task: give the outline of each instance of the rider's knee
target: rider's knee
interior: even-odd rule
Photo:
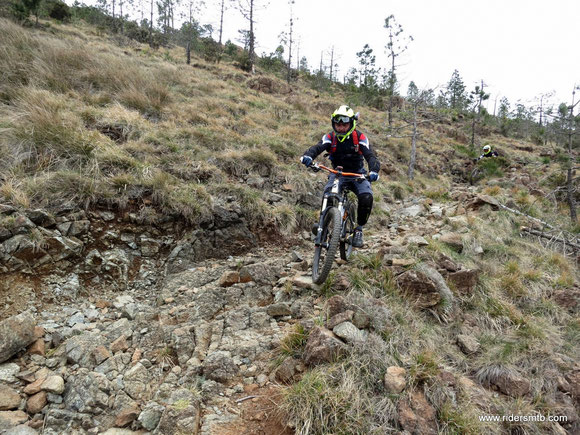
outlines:
[[[372,193],[364,193],[358,196],[359,207],[370,208],[372,208],[373,201],[373,197]]]
[[[366,224],[368,220],[371,213],[373,201],[373,197],[371,193],[364,193],[358,196],[358,215],[357,220],[358,225],[362,226]]]

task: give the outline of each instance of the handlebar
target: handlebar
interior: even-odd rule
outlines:
[[[358,173],[342,172],[342,170],[336,170],[315,162],[313,162],[310,166],[311,170],[318,171],[322,170],[341,176],[353,177],[363,179],[367,179],[368,181],[368,175],[360,174]]]

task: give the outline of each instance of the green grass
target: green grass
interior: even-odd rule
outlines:
[[[440,371],[438,359],[435,353],[429,350],[424,350],[414,355],[409,370],[409,378],[411,384],[417,385],[434,380]]]
[[[308,338],[308,333],[305,329],[302,324],[298,323],[294,327],[292,331],[285,335],[282,339],[280,345],[280,351],[283,355],[290,356],[295,358],[299,358],[301,357]]]
[[[485,432],[478,418],[478,411],[472,407],[454,404],[447,400],[438,410],[437,415],[440,426],[440,433],[445,434],[478,435]]]

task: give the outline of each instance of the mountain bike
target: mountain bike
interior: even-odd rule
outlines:
[[[469,181],[470,185],[474,185],[483,177],[483,173],[480,167],[475,164],[475,165],[472,169],[469,176]]]
[[[469,182],[472,186],[476,184],[485,177],[485,168],[480,165],[484,162],[482,162],[478,159],[475,159],[471,165],[471,168],[469,176]]]
[[[313,234],[316,229],[314,242],[315,247],[312,271],[312,279],[315,284],[321,284],[325,282],[331,269],[337,250],[340,252],[340,257],[344,260],[348,260],[353,250],[352,240],[356,226],[357,219],[356,217],[357,205],[355,200],[349,198],[349,189],[342,187],[340,181],[342,177],[352,177],[356,179],[369,179],[365,175],[354,173],[342,172],[342,166],[335,170],[314,162],[310,168],[316,172],[323,170],[335,175],[331,189],[323,196],[318,226],[313,227]]]

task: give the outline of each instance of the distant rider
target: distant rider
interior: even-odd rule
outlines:
[[[351,172],[361,174],[367,173],[363,164],[366,159],[370,171],[368,178],[370,182],[366,180],[341,178],[341,187],[346,186],[357,195],[358,201],[357,221],[358,225],[353,236],[352,245],[356,247],[363,247],[363,227],[367,222],[371,213],[373,201],[373,195],[370,183],[379,180],[380,163],[370,146],[368,138],[361,132],[355,129],[358,116],[349,106],[341,105],[331,116],[331,120],[333,131],[324,135],[317,145],[313,146],[306,150],[300,160],[308,168],[317,156],[327,151],[333,168],[343,166],[343,172]],[[330,191],[335,175],[330,173],[328,182],[325,187],[324,192]]]
[[[478,157],[478,158],[473,160],[474,164],[475,163],[484,158],[494,157],[498,157],[499,155],[496,151],[492,151],[491,146],[486,144],[483,148],[483,154]]]

